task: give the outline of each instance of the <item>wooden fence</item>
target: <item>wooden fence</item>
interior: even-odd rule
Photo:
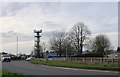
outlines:
[[[100,64],[99,63],[112,64],[116,64],[120,63],[120,59],[108,58],[104,58],[98,57],[100,58],[92,57],[73,57],[69,58],[54,58],[50,60],[63,60],[63,61],[67,59],[68,60],[75,61],[83,63],[93,63],[98,64],[96,63]]]

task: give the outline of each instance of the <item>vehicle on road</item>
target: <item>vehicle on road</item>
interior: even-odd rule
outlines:
[[[6,54],[1,55],[2,58],[1,59],[2,62],[10,62],[11,60],[11,59],[10,55]]]
[[[29,57],[25,60],[27,61],[34,60],[36,58],[34,57]]]

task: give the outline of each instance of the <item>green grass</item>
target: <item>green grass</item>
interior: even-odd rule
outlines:
[[[3,77],[29,77],[31,76],[26,76],[20,73],[17,73],[9,71],[3,70],[2,72],[0,69],[0,75]]]
[[[2,71],[0,69],[0,77],[2,75]]]
[[[92,69],[103,70],[107,70],[118,71],[120,68],[120,64],[118,67],[118,64],[105,64],[107,65],[103,64],[99,64],[85,63],[80,63],[73,61],[65,61],[51,60],[47,60],[49,61],[43,60],[33,60],[29,62],[32,62],[30,63],[39,64],[48,65],[52,66],[63,67],[75,68],[82,69]]]
[[[3,70],[2,73],[2,75],[21,75],[23,74],[12,72]]]

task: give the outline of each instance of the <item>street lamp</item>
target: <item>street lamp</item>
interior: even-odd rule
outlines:
[[[44,42],[43,44],[43,48],[44,52],[43,50],[44,53],[46,49],[45,44]]]
[[[16,55],[18,55],[18,36],[17,34],[16,43]]]
[[[66,53],[66,61],[68,56],[67,53],[68,55],[67,49],[68,45],[68,41],[69,41],[67,37],[65,40],[66,44],[65,42],[66,48],[65,47]]]
[[[67,59],[67,42],[66,44],[66,61]]]
[[[48,55],[49,51],[46,51],[46,61],[48,61]]]

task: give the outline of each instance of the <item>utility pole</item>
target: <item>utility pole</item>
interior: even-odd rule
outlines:
[[[34,30],[34,33],[38,34],[34,37],[38,39],[35,40],[35,51],[37,52],[36,57],[38,58],[42,57],[40,55],[40,37],[41,37],[40,33],[42,33],[42,29],[40,30],[36,31],[38,30]]]
[[[18,36],[17,34],[16,45],[16,55],[18,55]]]
[[[43,44],[43,52],[45,52],[46,48],[45,46],[47,45],[44,43]]]
[[[68,44],[69,43],[64,44],[66,45],[65,52],[66,50],[66,61],[68,57],[68,51],[67,53],[68,48],[67,50]]]

